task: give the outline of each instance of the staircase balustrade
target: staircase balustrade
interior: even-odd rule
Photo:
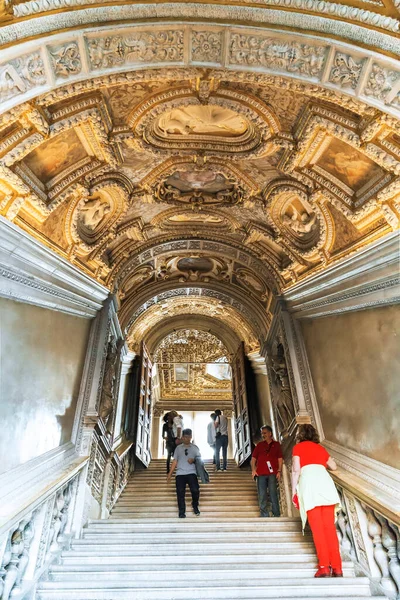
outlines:
[[[0,544],[0,600],[7,600],[25,597],[43,573],[64,548],[68,547],[71,536],[71,529],[79,479],[81,470],[43,501],[37,505],[34,511],[28,509],[21,520],[10,528],[2,537]]]
[[[357,497],[352,487],[352,493],[336,483],[341,500],[341,510],[336,521],[342,556],[351,559],[359,568],[362,573],[369,577],[376,592],[384,595],[392,600],[400,600],[400,535],[399,526],[394,523],[384,514],[385,511],[383,505],[380,511],[366,502],[364,498]]]
[[[9,524],[0,527],[0,600],[18,600],[34,598],[36,584],[52,563],[59,559],[61,552],[69,548],[72,540],[81,537],[82,529],[90,515],[92,501],[95,499],[101,509],[101,517],[108,516],[126,485],[133,466],[132,443],[125,443],[115,450],[106,452],[100,437],[94,433],[89,460],[83,458],[77,468],[71,459],[63,466],[67,475],[61,476],[51,483],[47,481],[43,490],[35,495],[35,499],[29,505],[18,507],[18,516],[10,519]]]

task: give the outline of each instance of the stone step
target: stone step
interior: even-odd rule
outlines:
[[[111,555],[116,554],[133,556],[142,555],[169,555],[173,551],[174,556],[179,556],[192,553],[194,555],[202,555],[215,552],[215,544],[210,542],[201,544],[185,543],[183,544],[175,543],[172,539],[170,543],[155,543],[151,545],[138,543],[125,543],[116,540],[112,543],[98,540],[76,540],[73,545],[71,552],[76,553],[92,553],[100,555]],[[314,547],[311,542],[281,542],[277,543],[259,542],[241,542],[231,543],[223,541],[219,543],[218,548],[222,556],[226,555],[271,553],[278,555],[283,555],[300,554],[304,552],[313,553]]]
[[[159,496],[147,499],[142,499],[138,498],[134,500],[129,500],[121,499],[113,510],[116,508],[121,509],[131,508],[133,510],[146,507],[146,510],[159,509],[166,507],[175,506],[177,502],[176,495],[169,497],[159,497]],[[256,498],[240,499],[242,498],[235,498],[229,497],[229,506],[240,507],[258,507],[258,503]],[[221,498],[208,498],[205,496],[201,495],[200,500],[204,506],[217,508],[221,506]],[[191,501],[191,495],[186,499]]]
[[[102,565],[133,569],[144,569],[150,564],[158,569],[176,567],[176,558],[173,554],[165,555],[121,555],[116,552],[112,554],[108,553],[84,553],[77,551],[65,551],[62,555],[62,565],[56,568],[60,568],[64,566],[77,565],[84,568],[88,565],[95,567]],[[182,555],[179,559],[179,567],[198,568],[201,564],[206,569],[216,569],[230,568],[239,564],[241,566],[246,565],[246,569],[271,567],[276,564],[282,564],[286,559],[284,554],[272,554],[268,556],[262,553],[253,555],[245,554],[229,554],[222,556],[214,550],[214,553],[199,555]],[[316,569],[317,561],[314,549],[311,549],[307,552],[291,553],[286,565],[290,564],[290,569],[295,568],[299,565],[308,565]],[[343,563],[347,566],[352,563]]]
[[[178,518],[177,508],[173,509],[166,509],[162,511],[155,512],[145,511],[137,511],[125,510],[121,512],[119,511],[113,511],[112,515],[115,519],[119,516],[125,519],[128,518],[139,518],[141,517],[145,519],[151,518],[161,520]],[[201,517],[208,520],[213,519],[218,522],[222,517],[227,519],[237,517],[239,514],[239,510],[232,510],[229,514],[220,509],[218,510],[206,510],[204,507],[200,506],[200,510],[202,511]],[[240,517],[259,518],[259,510],[246,510],[242,509],[240,513]],[[191,507],[187,507],[186,514],[187,518],[193,518],[197,519],[200,517],[195,517],[191,511]]]
[[[199,481],[201,487],[204,488],[225,489],[226,487],[230,489],[239,489],[248,490],[252,489],[256,490],[256,483],[249,478],[247,478],[241,481],[236,478],[222,477],[210,477],[209,483],[202,483]],[[134,492],[139,490],[144,491],[155,489],[166,489],[170,488],[175,489],[175,480],[172,478],[168,484],[166,477],[158,476],[153,478],[153,481],[149,476],[149,481],[138,481],[126,488],[123,493]]]
[[[197,519],[189,523],[179,520],[176,524],[164,523],[139,523],[135,524],[114,522],[92,523],[90,527],[83,530],[83,534],[105,534],[109,535],[115,533],[132,534],[153,533],[170,535],[184,532],[185,534],[202,533],[215,533],[215,524],[207,523],[203,523],[202,520]],[[241,522],[233,523],[221,523],[218,527],[218,531],[221,536],[227,533],[236,533],[240,532],[250,536],[254,533],[259,533],[263,535],[267,535],[277,533],[284,535],[287,533],[301,533],[301,527],[300,522],[281,524],[271,519],[260,519],[255,523],[245,523]]]
[[[249,481],[253,481],[251,474],[251,472],[241,473],[234,473],[230,471],[218,471],[220,472],[212,471],[208,471],[209,476],[213,482],[222,481],[237,481],[242,482]],[[129,481],[127,484],[128,487],[135,485],[139,482],[147,481],[151,482],[155,480],[163,481],[167,481],[167,475],[166,471],[161,473],[154,472],[141,475]],[[171,480],[175,479],[175,474],[172,474]]]
[[[208,484],[200,482],[200,489],[204,491],[208,490],[222,494],[228,490],[231,492],[240,492],[244,494],[252,493],[257,491],[256,485],[252,482],[242,482],[244,483],[236,482],[232,483],[228,482],[224,484],[220,482],[216,483],[212,481]],[[175,491],[175,482],[168,483],[159,480],[154,482],[154,484],[138,485],[136,487],[132,487],[124,491],[121,495],[122,496],[141,494],[159,493],[164,492]]]
[[[104,595],[100,592],[95,592],[91,591],[87,592],[77,591],[40,590],[36,596],[36,600],[157,600],[158,596],[156,594],[151,597],[145,597],[136,595],[133,599],[131,592],[119,591],[113,592],[109,592]],[[259,600],[266,596],[257,596],[251,595],[251,590],[249,590],[250,595],[243,595],[234,597],[231,595],[218,597],[224,600]],[[341,596],[324,595],[322,596],[313,596],[312,600],[353,600],[355,596]],[[307,596],[301,596],[290,596],[290,600],[304,600]],[[357,600],[371,600],[371,595],[363,596],[357,596]],[[214,600],[215,596],[211,595],[205,596],[199,600]],[[374,600],[387,600],[387,598],[382,596],[374,596]],[[176,596],[167,598],[169,597],[160,598],[160,600],[175,600]],[[275,595],[274,599],[278,600],[279,596]]]
[[[253,585],[251,581],[242,581],[238,587],[236,580],[230,586],[226,582],[213,582],[211,587],[207,581],[204,585],[190,586],[190,598],[198,600],[236,599],[237,600],[252,599],[305,598],[345,598],[349,600],[362,597],[369,597],[369,580],[365,578],[319,579],[309,578],[297,579],[282,579],[269,579],[266,585]],[[88,600],[112,600],[117,599],[134,600],[187,600],[189,591],[185,586],[166,588],[164,581],[161,587],[154,586],[150,580],[148,586],[144,587],[141,581],[138,586],[133,584],[128,586],[126,581],[103,581],[101,586],[97,581],[86,578],[84,586],[80,587],[76,581],[60,582],[45,581],[41,583],[39,591],[39,598],[51,597],[45,592],[55,592],[57,600]]]
[[[257,494],[257,490],[254,484],[245,485],[223,486],[224,485],[219,486],[212,484],[201,484],[200,487],[201,492],[207,494],[213,494],[223,498],[227,492],[245,497],[249,495]],[[141,486],[134,490],[124,491],[119,498],[134,498],[139,495],[142,497],[155,495],[176,493],[175,485],[171,484],[169,487],[156,484],[152,487],[148,486]]]
[[[179,520],[175,510],[175,513],[167,516],[163,512],[161,518],[164,524],[189,523],[191,524],[193,521],[211,524],[214,523],[231,523],[242,522],[244,517],[241,511],[239,516],[237,511],[236,511],[228,515],[222,512],[219,513],[215,516],[212,512],[206,516],[203,512],[200,518],[196,517],[193,513],[187,512],[187,517],[185,521]],[[140,516],[125,515],[123,513],[120,515],[112,515],[111,519],[116,523],[120,522],[123,523],[139,523],[148,524],[158,522],[155,518],[154,514],[146,517]],[[273,518],[261,519],[258,512],[245,517],[247,521],[253,524],[264,521],[270,522]]]
[[[230,519],[225,519],[221,520],[221,526],[229,527],[233,523],[237,525],[245,527],[248,525],[252,527],[258,525],[264,527],[276,526],[281,527],[301,527],[301,519],[292,517],[281,517],[277,518],[273,517],[262,519],[258,516],[250,519],[248,518],[236,517],[233,521]],[[119,527],[126,525],[130,525],[134,527],[142,525],[155,527],[166,528],[178,525],[184,528],[187,526],[187,521],[183,521],[176,518],[168,522],[163,520],[156,524],[153,519],[121,519],[115,519],[111,518],[106,520],[89,520],[89,527],[93,525],[107,527],[115,524]],[[201,525],[205,520],[202,519],[195,519],[196,527]]]
[[[219,510],[223,509],[226,513],[239,507],[248,508],[258,508],[258,504],[249,507],[247,502],[241,502],[241,501],[237,504],[229,499],[224,502],[222,498],[220,501],[209,500],[209,501],[205,503],[203,508],[209,510]],[[122,505],[118,502],[113,509],[114,513],[116,511],[120,512],[124,511],[128,508],[132,508],[132,510],[136,510],[136,508],[141,508],[140,504],[136,506],[126,505]],[[160,509],[158,505],[158,499],[154,498],[154,506],[148,505],[142,507],[148,512],[160,512]],[[175,498],[175,505],[176,503],[176,496]],[[201,503],[201,496],[200,501]]]
[[[96,582],[105,581],[120,581],[122,578],[124,583],[138,587],[153,587],[160,583],[166,588],[175,588],[178,580],[180,586],[190,587],[194,585],[207,587],[210,583],[209,578],[204,576],[204,571],[193,567],[184,569],[174,568],[174,577],[170,577],[171,573],[170,569],[160,569],[154,570],[150,563],[146,569],[112,569],[106,565],[95,568],[69,567],[56,567],[52,569],[50,580],[60,582],[74,581],[74,582],[95,580]],[[264,565],[251,569],[251,578],[248,577],[248,570],[241,567],[234,568],[216,569],[212,574],[212,585],[226,585],[227,580],[231,584],[235,581],[240,586],[246,578],[250,579],[251,583],[257,585],[264,584],[269,586],[269,580],[286,579],[289,568],[287,564],[268,566]],[[302,579],[306,578],[312,579],[316,570],[315,566],[308,566],[300,565],[291,570],[291,577]],[[348,578],[355,578],[354,571],[351,567],[344,569],[344,576]]]
[[[155,539],[154,532],[148,533],[133,533],[121,532],[105,533],[85,531],[82,539],[88,541],[96,541],[99,543],[114,543],[121,541],[124,543],[143,543],[147,544],[156,543],[167,543],[173,536],[173,543],[185,543],[188,539],[188,534],[186,531],[181,533],[161,532],[157,533]],[[310,536],[304,538],[301,531],[297,532],[286,532],[278,531],[265,533],[257,531],[245,536],[253,543],[257,541],[265,541],[279,543],[282,541],[290,543],[293,542],[312,541]],[[199,531],[190,533],[190,541],[193,543],[200,543],[204,541],[218,544],[222,541],[225,543],[232,541],[237,542],[237,532],[229,532],[225,531],[222,533],[214,530],[213,532],[207,532]]]

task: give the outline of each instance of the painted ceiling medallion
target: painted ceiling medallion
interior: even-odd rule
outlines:
[[[155,190],[155,198],[162,202],[173,203],[181,203],[196,206],[233,205],[243,200],[244,192],[242,188],[238,186],[236,182],[227,178],[224,174],[209,170],[199,170],[176,171],[157,186]]]

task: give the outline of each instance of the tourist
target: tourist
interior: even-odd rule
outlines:
[[[340,508],[340,499],[333,481],[326,469],[336,470],[336,464],[325,448],[320,445],[318,433],[312,425],[306,424],[299,427],[296,444],[293,449],[292,474],[292,481],[293,503],[300,511],[303,527],[303,531],[307,518],[312,532],[317,554],[319,567],[314,577],[343,577],[342,565],[337,534],[335,524],[335,510]]]
[[[167,475],[170,469],[171,459],[172,455],[173,456],[176,445],[175,443],[175,439],[173,423],[173,418],[171,413],[167,413],[163,418],[164,424],[162,430],[162,437],[165,443],[165,447],[167,451],[167,461],[166,463]]]
[[[200,516],[199,503],[200,490],[196,472],[196,468],[195,464],[196,458],[201,456],[198,447],[191,443],[192,433],[192,429],[184,429],[182,433],[182,443],[175,448],[174,457],[167,479],[168,484],[176,468],[176,490],[179,514],[179,518],[186,518],[186,506],[185,499],[186,485],[188,485],[192,496],[192,505],[193,511],[196,516]]]
[[[216,418],[216,414],[211,412],[210,416],[210,420],[211,419],[207,426],[207,442],[209,445],[213,450],[213,464],[216,464],[216,433],[214,423]]]
[[[176,410],[175,412],[174,410],[169,412],[172,417],[174,437],[176,446],[182,442],[183,418],[182,415],[179,415]]]
[[[222,448],[222,456],[223,460],[222,465],[222,471],[226,472],[227,468],[227,459],[228,437],[228,421],[226,417],[222,413],[220,409],[215,410],[216,418],[214,424],[216,435],[216,446],[215,453],[216,467],[216,471],[221,471],[220,458],[220,452]]]
[[[269,517],[267,499],[268,491],[272,507],[272,515],[275,517],[280,517],[280,512],[278,490],[278,483],[281,477],[283,462],[283,457],[280,443],[273,439],[272,428],[268,425],[264,425],[261,430],[262,441],[258,443],[253,451],[251,461],[252,477],[256,480],[257,484],[258,498],[261,517]]]

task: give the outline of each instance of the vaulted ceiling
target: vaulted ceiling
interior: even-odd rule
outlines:
[[[297,281],[314,274],[398,227],[400,215],[400,53],[398,0],[340,3],[309,0],[303,2],[244,2],[239,6],[212,2],[155,4],[82,0],[41,0],[33,2],[3,2],[0,24],[1,63],[0,70],[0,213],[114,291],[121,302],[120,319],[133,348],[150,335],[153,327],[169,321],[176,326],[197,315],[199,322],[212,319],[229,329],[253,351],[265,339],[277,297]]]

